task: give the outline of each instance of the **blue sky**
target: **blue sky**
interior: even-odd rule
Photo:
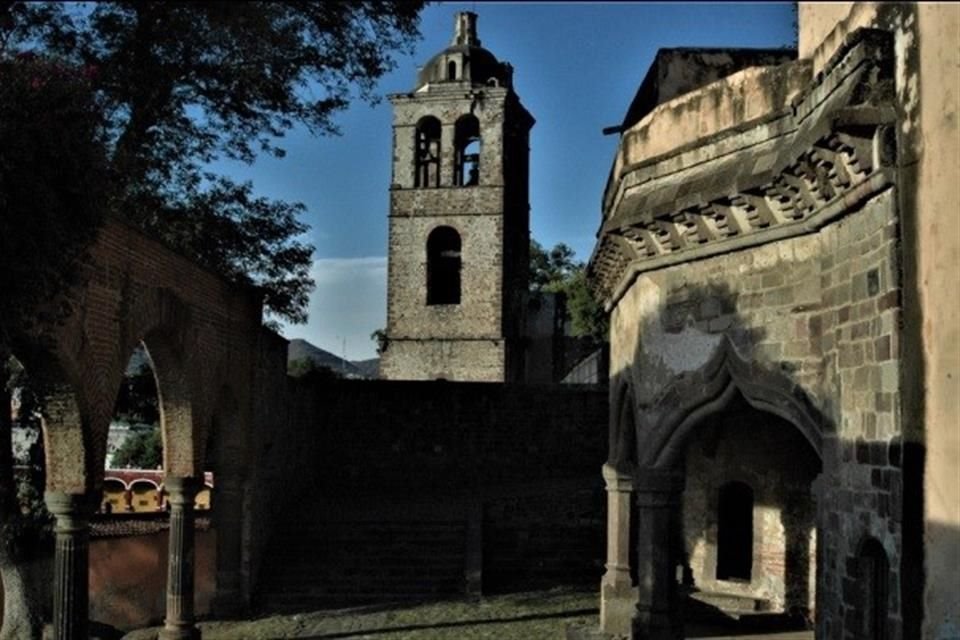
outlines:
[[[382,79],[376,92],[381,96],[413,90],[417,67],[450,43],[455,12],[470,9],[478,14],[477,29],[483,46],[514,67],[514,88],[537,122],[531,133],[531,234],[546,247],[565,241],[584,262],[589,257],[600,218],[600,200],[618,138],[601,134],[602,128],[619,123],[659,47],[776,47],[790,45],[794,37],[790,3],[579,3],[444,2],[429,5],[421,16],[421,39],[412,56],[400,56],[397,69]],[[315,138],[298,129],[287,135],[285,159],[263,158],[251,166],[222,162],[215,166],[237,178],[252,180],[257,194],[307,204],[305,221],[312,227],[307,239],[316,247],[313,273],[318,285],[311,299],[308,324],[282,327],[287,338],[302,338],[352,361],[376,356],[370,332],[385,325],[387,220],[391,148],[391,105],[384,99],[374,107],[358,101],[336,119],[342,136]]]

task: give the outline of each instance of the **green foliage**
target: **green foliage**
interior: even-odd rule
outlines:
[[[113,468],[159,469],[163,463],[163,448],[161,431],[158,427],[137,430],[125,440],[113,456]]]
[[[146,425],[159,426],[159,411],[157,390],[153,372],[149,365],[144,362],[131,374],[125,375],[120,387],[115,405],[114,419],[119,422],[123,422],[129,425]]]
[[[592,295],[587,285],[584,263],[575,260],[574,251],[567,245],[559,243],[547,252],[537,241],[530,239],[530,292],[535,296],[545,292],[565,294],[568,318],[571,324],[571,335],[591,337],[597,344],[608,341],[609,317]]]
[[[91,81],[108,119],[111,169],[120,191],[115,209],[204,264],[234,278],[263,288],[269,312],[294,322],[306,321],[307,296],[314,286],[308,272],[313,249],[299,239],[308,228],[297,220],[303,205],[253,197],[252,184],[238,184],[210,172],[208,164],[220,157],[252,162],[259,151],[284,156],[277,140],[296,125],[320,135],[337,132],[333,117],[355,97],[373,102],[375,81],[394,66],[393,51],[410,50],[417,36],[422,0],[385,2],[377,0],[329,0],[322,2],[104,2],[84,4],[10,2],[0,6],[0,41],[11,47],[36,46],[91,70]]]
[[[39,395],[36,383],[28,375],[20,363],[13,358],[5,358],[0,365],[0,378],[4,383],[0,388],[0,460],[0,565],[36,557],[50,551],[52,540],[52,519],[43,501],[45,478],[43,463],[43,441],[38,417]],[[31,431],[36,443],[31,447],[26,465],[14,470],[11,447],[12,423],[8,408],[13,397],[18,400],[18,427]]]
[[[583,264],[574,260],[574,250],[564,243],[559,243],[547,252],[536,240],[530,239],[530,265],[529,286],[531,291],[536,293],[545,292],[560,292],[576,271],[583,269]]]
[[[376,342],[376,351],[378,356],[382,356],[389,346],[389,339],[385,330],[381,328],[382,329],[377,329],[371,333],[370,338]]]
[[[11,58],[0,56],[0,289],[3,293],[4,309],[0,316],[0,345],[10,345],[17,335],[38,320],[56,320],[69,310],[64,299],[58,309],[45,304],[76,278],[75,262],[89,246],[102,222],[107,188],[106,151],[103,139],[103,123],[89,79],[82,68],[29,54]]]
[[[321,380],[332,380],[341,379],[342,375],[330,367],[319,364],[310,358],[302,358],[291,361],[288,365],[288,374],[292,377],[300,379]]]

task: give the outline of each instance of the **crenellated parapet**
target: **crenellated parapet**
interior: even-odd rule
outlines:
[[[893,46],[888,33],[863,28],[853,33],[824,69],[780,109],[666,153],[625,164],[622,149],[605,197],[604,221],[587,271],[596,295],[610,310],[640,273],[816,231],[892,184],[896,151],[893,73]],[[635,126],[644,127],[670,109],[668,101]],[[699,91],[716,94],[716,87],[709,86]],[[734,83],[738,80],[732,77],[713,84]],[[620,145],[629,144],[626,131]],[[791,63],[809,69],[807,62]],[[675,100],[689,102],[690,94]]]

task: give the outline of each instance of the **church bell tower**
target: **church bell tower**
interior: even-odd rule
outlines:
[[[512,67],[481,47],[474,12],[456,13],[453,41],[420,69],[413,92],[389,96],[393,107],[393,165],[390,191],[387,341],[381,360],[381,377],[388,379],[482,381],[513,381],[523,379],[523,332],[529,256],[529,132],[535,121],[514,93]]]

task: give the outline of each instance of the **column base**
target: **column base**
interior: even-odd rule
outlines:
[[[630,640],[683,640],[683,625],[678,621],[673,620],[671,614],[664,612],[638,612],[633,616]]]
[[[608,576],[604,576],[601,584],[600,629],[603,633],[615,636],[628,636],[631,630],[632,620],[638,597],[638,591],[636,587],[632,586],[628,574],[625,580],[621,575]]]
[[[201,630],[191,625],[190,626],[174,627],[166,627],[159,632],[158,636],[158,640],[201,640]]]

